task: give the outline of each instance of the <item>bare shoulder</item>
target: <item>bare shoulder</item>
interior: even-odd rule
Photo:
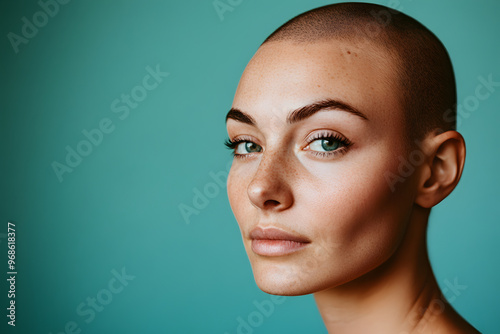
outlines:
[[[451,307],[448,303],[444,311],[437,314],[434,314],[423,321],[415,328],[414,333],[439,334],[481,334],[481,332],[476,329]]]
[[[450,312],[445,312],[442,318],[437,322],[436,334],[482,334],[468,322],[453,309],[451,309]]]

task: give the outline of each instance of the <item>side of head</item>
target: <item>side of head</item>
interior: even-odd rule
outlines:
[[[402,248],[408,237],[407,231],[415,218],[415,207],[429,209],[448,195],[459,181],[465,155],[464,139],[454,130],[455,83],[452,67],[445,49],[436,37],[416,21],[403,14],[378,5],[353,3],[325,6],[302,14],[286,23],[267,38],[245,69],[237,89],[231,110],[226,117],[229,140],[227,144],[236,154],[228,179],[228,195],[231,207],[238,223],[257,283],[262,290],[275,294],[294,295],[311,293],[350,282],[377,268]],[[425,221],[418,237],[425,243]]]

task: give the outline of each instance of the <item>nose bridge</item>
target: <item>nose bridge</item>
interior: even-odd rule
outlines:
[[[266,177],[267,175],[271,176],[273,180],[279,181],[286,177],[286,171],[291,168],[291,164],[289,158],[289,153],[285,143],[277,142],[275,146],[277,147],[268,148],[263,154],[254,178],[259,177]]]
[[[254,205],[262,209],[273,207],[287,208],[293,202],[293,198],[291,190],[289,176],[291,165],[286,148],[281,147],[281,149],[273,150],[268,150],[263,153],[258,167],[247,189],[250,199]]]

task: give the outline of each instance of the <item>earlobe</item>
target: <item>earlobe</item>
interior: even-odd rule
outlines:
[[[430,208],[436,205],[449,195],[457,185],[461,177],[464,165],[466,152],[464,139],[461,134],[456,131],[447,131],[433,136],[433,138],[428,138],[431,148],[428,161],[423,164],[418,185],[419,186],[415,203],[425,208]]]

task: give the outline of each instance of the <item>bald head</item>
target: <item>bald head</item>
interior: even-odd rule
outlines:
[[[386,50],[387,56],[393,60],[394,70],[397,74],[398,82],[391,84],[400,89],[399,97],[404,111],[407,140],[420,139],[428,133],[437,129],[446,131],[456,129],[456,85],[451,61],[445,48],[436,36],[416,20],[398,11],[379,5],[360,3],[340,3],[317,8],[299,15],[288,21],[271,34],[262,44],[278,41],[290,41],[298,43],[311,43],[319,41],[347,41],[354,49],[363,47],[363,43],[374,43]],[[345,52],[350,54],[352,50],[346,49]]]

